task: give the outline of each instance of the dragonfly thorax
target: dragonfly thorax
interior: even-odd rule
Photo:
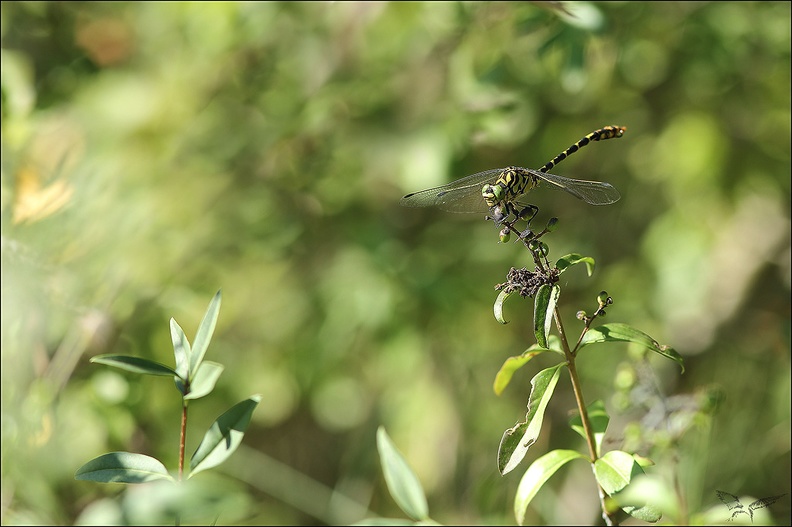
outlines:
[[[532,177],[530,173],[519,167],[508,167],[502,171],[494,184],[487,184],[482,187],[482,196],[486,202],[487,206],[491,208],[514,200],[521,195],[535,187],[538,183],[538,179]]]

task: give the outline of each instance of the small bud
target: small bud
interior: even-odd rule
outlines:
[[[531,252],[536,252],[540,247],[540,242],[536,240],[531,240],[528,245],[529,250],[533,251]]]
[[[587,313],[585,311],[581,310],[576,313],[576,318],[579,320],[583,320],[587,317]]]
[[[519,212],[519,218],[523,220],[527,220],[532,219],[532,218],[535,214],[536,208],[532,206],[527,206]]]
[[[559,220],[557,217],[553,217],[547,222],[546,229],[549,233],[550,232],[554,231],[558,224]]]
[[[546,243],[540,241],[539,244],[539,250],[542,256],[546,256],[549,252],[549,248]]]
[[[603,306],[608,304],[608,293],[605,291],[601,291],[597,297],[597,300],[600,306]],[[612,304],[612,300],[611,298],[611,302]]]
[[[511,230],[507,227],[506,227],[501,230],[499,234],[499,238],[501,243],[506,243],[510,240],[511,234]]]

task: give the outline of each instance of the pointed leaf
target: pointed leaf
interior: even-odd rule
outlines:
[[[147,455],[125,452],[112,452],[100,456],[90,461],[78,469],[75,474],[75,479],[108,483],[125,483],[134,484],[163,479],[175,481],[162,463],[158,460]]]
[[[202,361],[212,337],[216,324],[219,312],[221,301],[221,290],[218,290],[209,305],[195,337],[190,358],[190,379],[192,379],[199,366]]]
[[[511,292],[506,292],[506,290],[501,290],[495,302],[494,307],[494,316],[498,322],[504,325],[508,323],[503,316],[503,304],[508,297],[513,293]]]
[[[529,447],[536,441],[542,426],[544,412],[551,397],[560,375],[560,368],[566,365],[563,363],[539,372],[531,381],[532,388],[528,404],[528,411],[524,421],[505,431],[499,447],[498,458],[498,468],[501,474],[504,475],[514,469],[524,457]]]
[[[587,406],[587,412],[594,437],[598,457],[601,451],[601,444],[605,434],[609,421],[609,417],[602,400],[597,400]],[[581,416],[577,414],[570,421],[570,425],[585,441],[586,437],[585,430],[582,424]]]
[[[626,324],[620,323],[612,323],[592,328],[586,332],[580,344],[580,349],[587,345],[602,342],[632,342],[643,346],[678,363],[681,367],[684,374],[684,360],[674,349],[668,346],[660,344],[645,333]]]
[[[518,524],[522,525],[527,508],[533,498],[546,481],[559,469],[568,462],[577,459],[588,459],[585,455],[573,450],[554,450],[542,456],[534,461],[523,476],[519,484],[515,498],[514,509],[516,519]]]
[[[383,472],[389,491],[394,500],[404,513],[417,521],[428,520],[428,506],[422,486],[404,458],[395,446],[383,427],[379,426],[377,433],[377,445]]]
[[[610,451],[596,461],[594,465],[594,470],[597,481],[605,492],[616,500],[620,507],[628,514],[638,519],[651,522],[658,521],[662,515],[655,507],[644,502],[636,503],[634,497],[627,501],[624,496],[619,496],[619,492],[625,489],[635,477],[643,475],[644,471],[632,455],[622,451]]]
[[[554,312],[560,293],[560,288],[556,285],[543,284],[539,289],[535,297],[534,320],[534,331],[538,345],[544,348],[548,347],[547,340],[552,323]]]
[[[170,325],[171,335],[174,352],[176,367],[176,371],[180,378],[187,379],[189,372],[189,366],[191,351],[190,344],[184,332],[174,318],[170,318]]]
[[[556,266],[559,270],[560,274],[573,265],[580,263],[585,263],[586,265],[588,277],[592,275],[595,267],[595,262],[593,258],[585,256],[576,253],[572,253],[562,257],[556,262]]]
[[[517,370],[529,362],[533,358],[538,355],[552,350],[546,348],[542,348],[537,345],[533,346],[518,356],[509,357],[501,367],[497,374],[493,385],[493,389],[496,395],[500,395],[508,385],[514,374]]]
[[[633,476],[643,472],[639,465],[636,463],[632,455],[622,451],[610,451],[595,461],[595,474],[598,481],[607,494],[612,495],[622,490],[630,481]]]
[[[210,361],[203,361],[200,365],[190,386],[190,390],[189,394],[185,395],[184,399],[198,399],[207,395],[212,392],[219,377],[224,370],[224,366],[218,363]]]
[[[225,461],[237,448],[241,442],[250,420],[252,412],[261,400],[261,395],[255,395],[237,404],[221,415],[212,425],[205,435],[190,461],[191,477],[200,472],[218,465]]]
[[[176,371],[160,363],[146,359],[130,356],[107,354],[94,356],[90,360],[91,363],[103,364],[115,367],[124,370],[136,373],[159,376],[177,376]]]

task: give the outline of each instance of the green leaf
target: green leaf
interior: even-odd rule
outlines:
[[[528,404],[528,411],[524,421],[505,431],[499,446],[498,457],[498,468],[501,474],[505,475],[516,467],[526,454],[529,447],[536,441],[542,426],[544,412],[551,397],[560,375],[560,370],[566,363],[562,363],[555,366],[541,371],[531,380],[532,388]]]
[[[219,313],[221,301],[221,290],[218,290],[210,303],[198,329],[194,342],[192,352],[190,358],[190,379],[192,379],[203,359],[213,334]]]
[[[190,344],[184,332],[174,318],[170,318],[170,325],[171,335],[174,352],[176,367],[176,372],[181,379],[188,379],[189,373],[189,364],[191,351]]]
[[[544,348],[548,348],[547,339],[552,323],[554,312],[560,293],[560,288],[556,285],[543,284],[539,289],[535,297],[534,320],[534,331],[538,345]]]
[[[428,520],[428,506],[422,486],[404,458],[396,448],[383,427],[379,426],[377,433],[377,444],[384,477],[390,493],[394,500],[404,513],[417,521]]]
[[[496,395],[500,395],[509,384],[515,372],[536,356],[545,352],[554,351],[546,348],[542,348],[537,345],[534,345],[519,356],[513,356],[508,358],[501,367],[497,374],[493,385],[493,389]]]
[[[660,344],[648,335],[626,324],[620,323],[612,323],[592,328],[586,332],[580,344],[580,349],[589,344],[604,342],[632,342],[648,348],[652,351],[677,362],[682,367],[682,373],[684,373],[684,359],[672,348],[668,346]]]
[[[225,461],[237,448],[241,442],[253,411],[261,399],[261,395],[255,395],[237,404],[221,415],[212,425],[206,433],[190,461],[191,477],[200,472],[218,465]]]
[[[508,297],[513,293],[511,292],[507,292],[503,289],[499,294],[495,302],[494,307],[494,316],[498,322],[504,325],[508,323],[503,316],[503,304]]]
[[[634,498],[628,502],[623,496],[620,500],[619,493],[623,490],[637,477],[645,473],[634,457],[628,453],[621,451],[612,451],[607,453],[595,462],[594,469],[596,479],[605,492],[615,500],[626,513],[638,519],[650,522],[658,521],[662,515],[654,506],[644,503],[635,503]]]
[[[125,452],[112,452],[97,457],[80,467],[75,474],[75,479],[108,483],[127,483],[132,484],[143,483],[162,479],[175,481],[161,462],[154,458],[141,454]]]
[[[643,473],[643,471],[631,455],[622,451],[611,451],[596,460],[595,465],[595,475],[600,485],[607,494],[612,495],[622,490],[630,481],[634,474]]]
[[[177,372],[170,368],[160,363],[146,359],[130,356],[107,354],[94,356],[90,360],[91,363],[103,364],[136,373],[159,376],[178,376]]]
[[[405,527],[418,525],[414,521],[402,518],[389,518],[380,517],[376,518],[368,518],[351,524],[352,527],[360,527],[371,526],[375,527],[380,526],[394,526]],[[431,522],[421,522],[424,524],[431,524]]]
[[[647,475],[641,475],[634,478],[628,486],[612,498],[615,503],[633,517],[648,522],[657,522],[662,516],[661,509],[672,510],[678,505],[674,497],[674,492],[667,483],[656,478],[652,479]]]
[[[597,400],[587,406],[587,412],[594,437],[598,457],[601,451],[601,444],[605,434],[609,421],[609,417],[602,400]],[[582,419],[579,414],[570,419],[570,427],[574,430],[582,437],[586,439],[585,429],[582,424]]]
[[[595,262],[593,258],[585,256],[575,253],[571,253],[560,258],[556,263],[556,268],[558,268],[561,274],[567,269],[573,265],[580,263],[585,263],[586,265],[588,276],[592,276],[595,266]]]
[[[540,457],[533,462],[523,476],[519,484],[515,498],[514,508],[515,516],[518,524],[522,525],[527,508],[531,501],[539,490],[550,477],[565,464],[575,459],[588,459],[585,455],[573,450],[554,450]]]
[[[224,366],[218,363],[210,361],[204,361],[200,365],[190,386],[190,393],[184,396],[185,399],[198,399],[207,395],[212,392],[219,377],[224,370]]]

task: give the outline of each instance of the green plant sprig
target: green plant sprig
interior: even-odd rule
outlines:
[[[171,317],[170,326],[176,367],[172,368],[154,361],[137,357],[109,354],[93,357],[90,362],[107,365],[137,374],[172,377],[182,400],[178,468],[176,478],[169,472],[163,463],[155,458],[140,453],[122,452],[106,453],[87,462],[76,471],[74,479],[110,483],[143,483],[158,480],[183,481],[186,443],[187,411],[190,400],[199,399],[211,393],[224,369],[222,365],[204,359],[216,325],[221,302],[221,291],[218,291],[211,301],[201,322],[192,346],[178,323]],[[241,442],[253,411],[261,399],[261,395],[253,395],[232,407],[217,418],[207,431],[191,458],[188,479],[198,473],[221,464],[235,451]]]
[[[576,264],[584,263],[590,277],[596,264],[593,258],[574,253],[564,256],[551,266],[548,259],[549,249],[546,243],[538,239],[551,231],[559,224],[557,218],[552,218],[545,229],[536,234],[529,229],[520,232],[513,223],[507,223],[499,233],[501,242],[507,241],[510,232],[519,232],[519,240],[529,251],[535,266],[533,271],[511,268],[507,276],[507,282],[494,286],[500,292],[494,304],[494,315],[503,324],[507,323],[503,315],[503,306],[506,299],[517,291],[521,297],[534,297],[533,329],[537,342],[520,355],[507,359],[496,376],[494,390],[496,394],[502,393],[516,371],[540,353],[555,352],[564,357],[564,361],[533,376],[526,418],[504,432],[498,452],[498,469],[504,476],[518,465],[539,435],[545,410],[552,396],[562,368],[567,367],[578,409],[578,415],[569,425],[586,440],[588,455],[568,450],[555,450],[539,458],[528,468],[519,485],[515,501],[515,518],[522,525],[528,504],[542,486],[561,466],[574,459],[587,459],[591,465],[596,481],[603,519],[607,525],[616,525],[619,509],[636,518],[652,522],[660,519],[661,513],[651,505],[620,502],[617,495],[638,475],[643,473],[644,458],[620,451],[612,451],[602,455],[601,444],[609,419],[601,400],[586,405],[575,361],[579,352],[588,345],[601,342],[633,342],[678,362],[684,371],[683,360],[673,348],[662,345],[644,333],[625,324],[606,324],[592,328],[595,319],[606,316],[606,307],[613,305],[613,299],[603,290],[597,297],[597,307],[591,316],[579,310],[576,317],[585,324],[573,347],[564,327],[558,306],[561,291],[558,283],[560,275]],[[549,335],[554,323],[558,336]]]

